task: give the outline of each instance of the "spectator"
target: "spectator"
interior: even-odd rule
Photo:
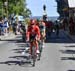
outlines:
[[[57,20],[56,19],[55,24],[56,34],[58,37],[59,33],[59,24]]]
[[[1,16],[0,19],[0,35],[4,35],[4,31],[3,24],[3,20]]]
[[[69,28],[70,34],[74,34],[74,21],[72,17],[70,17],[69,24]]]

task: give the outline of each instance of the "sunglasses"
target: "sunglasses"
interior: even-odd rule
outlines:
[[[33,25],[35,24],[30,24]]]

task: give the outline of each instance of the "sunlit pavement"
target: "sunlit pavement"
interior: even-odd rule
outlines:
[[[14,33],[10,32],[4,35],[0,35],[0,44],[5,43],[3,42],[7,42],[4,40],[9,40],[15,38],[13,37],[17,37],[16,36]]]
[[[31,67],[33,66],[28,62],[27,61],[27,54],[23,55],[21,54],[24,49],[26,45],[26,44],[21,41],[21,37],[20,35],[16,37],[13,37],[15,38],[8,40],[4,40],[7,42],[0,44],[0,70],[3,71],[75,71],[75,45],[73,41],[66,36],[67,35],[62,32],[61,31],[59,37],[56,36],[55,33],[52,33],[51,37],[49,37],[46,41],[45,48],[43,49],[42,56],[40,61],[36,61],[36,65],[35,67]],[[20,65],[22,59],[23,61],[24,59],[24,61],[25,62]]]

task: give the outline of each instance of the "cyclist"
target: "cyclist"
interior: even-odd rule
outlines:
[[[44,42],[46,34],[46,26],[45,22],[41,19],[39,22],[39,26],[41,35],[41,37],[43,44],[43,48],[44,46]]]
[[[35,42],[36,52],[37,54],[41,52],[39,52],[38,42],[40,39],[40,30],[38,26],[36,25],[36,21],[37,20],[33,19],[29,27],[28,28],[26,35],[27,37],[27,41],[29,41],[34,38],[36,38]],[[30,42],[30,55],[32,53],[31,50],[32,48],[32,44]]]

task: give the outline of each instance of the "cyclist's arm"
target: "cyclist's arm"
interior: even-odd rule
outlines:
[[[40,29],[41,28],[37,27],[37,32],[36,30],[38,39],[39,41],[41,36],[40,33]]]
[[[46,36],[46,25],[43,21],[44,28],[43,29],[43,36]]]
[[[30,33],[30,29],[28,29],[26,33],[26,37],[27,39],[25,40],[29,41]]]

